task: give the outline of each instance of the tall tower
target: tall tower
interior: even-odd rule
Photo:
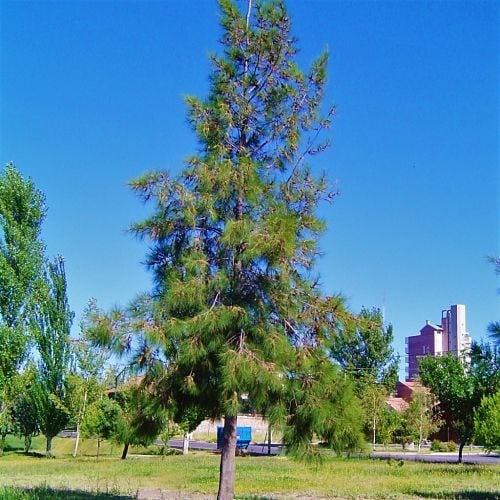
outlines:
[[[457,356],[461,355],[471,347],[471,339],[466,329],[466,318],[465,305],[461,304],[450,305],[450,309],[442,311],[442,326],[448,337],[448,351]]]
[[[465,361],[471,361],[468,355],[471,345],[471,338],[467,332],[466,327],[466,318],[465,305],[460,304],[450,305],[450,309],[442,310],[441,321],[441,325],[435,325],[427,321],[425,326],[421,329],[419,335],[406,337],[406,379],[411,380],[418,376],[418,366],[420,358],[430,355],[433,356],[439,356],[449,352],[455,356],[465,356]]]

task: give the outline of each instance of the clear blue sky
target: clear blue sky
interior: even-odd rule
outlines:
[[[328,101],[338,105],[331,135],[333,146],[325,155],[315,158],[313,167],[338,183],[342,194],[333,204],[320,209],[329,226],[320,244],[325,254],[318,265],[325,293],[345,293],[353,310],[366,306],[385,307],[386,320],[394,325],[396,350],[404,356],[404,337],[417,333],[427,319],[438,323],[442,309],[453,303],[466,303],[469,333],[477,340],[485,336],[487,322],[500,317],[496,277],[485,256],[499,253],[499,4],[495,1],[371,1],[289,0],[288,5],[301,51],[299,60],[304,67],[326,47],[330,51]],[[147,248],[127,233],[128,226],[148,212],[127,188],[127,182],[148,170],[168,168],[175,171],[196,147],[195,139],[186,123],[183,95],[206,96],[209,68],[207,53],[218,50],[218,11],[215,0],[181,1],[1,1],[1,164],[11,161],[45,193],[49,210],[43,233],[49,255],[62,254],[66,260],[71,305],[79,317],[89,298],[95,297],[103,308],[128,303],[137,293],[150,288],[150,278],[142,264]]]

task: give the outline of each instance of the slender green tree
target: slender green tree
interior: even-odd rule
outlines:
[[[475,430],[474,434],[479,443],[484,445],[488,451],[496,450],[500,450],[500,390],[497,390],[497,392],[489,396],[484,396],[479,407],[476,409],[474,417]]]
[[[13,400],[4,400],[2,403],[2,410],[0,413],[0,455],[3,455],[7,435],[15,432],[15,422],[13,418],[12,412],[12,408]]]
[[[296,63],[297,48],[286,9],[280,0],[248,2],[243,13],[232,0],[220,0],[222,33],[222,54],[211,56],[210,88],[207,99],[187,98],[189,121],[198,139],[199,150],[176,177],[166,172],[147,173],[130,184],[137,194],[156,207],[152,216],[132,227],[138,236],[150,240],[151,251],[147,260],[156,282],[142,325],[151,342],[162,347],[168,366],[156,383],[164,398],[200,410],[209,418],[225,417],[218,498],[233,499],[237,416],[243,394],[247,394],[257,410],[275,401],[273,416],[280,414],[293,429],[304,423],[298,413],[315,410],[318,398],[308,391],[322,376],[329,362],[327,347],[339,316],[344,312],[342,299],[323,299],[312,271],[317,253],[317,239],[325,225],[316,215],[317,203],[335,196],[323,176],[315,176],[306,161],[328,145],[319,137],[329,124],[334,108],[323,111],[320,103],[325,91],[327,53],[322,54],[305,74]],[[307,443],[289,433],[291,442],[303,449]],[[308,435],[321,420],[307,419]],[[301,400],[286,400],[300,388]],[[323,428],[325,436],[334,431]],[[332,417],[328,425],[337,425]]]
[[[84,374],[80,372],[76,373],[72,372],[67,375],[66,380],[66,389],[65,406],[67,407],[70,417],[70,424],[76,426],[75,441],[73,451],[73,457],[77,457],[81,433],[81,425],[86,413],[88,406],[99,399],[106,387],[95,377],[86,378]]]
[[[83,420],[81,428],[83,435],[97,440],[97,458],[99,460],[101,443],[105,439],[111,439],[117,428],[120,415],[120,407],[116,401],[112,400],[103,395],[100,399],[90,404]]]
[[[442,423],[438,413],[435,409],[436,407],[435,396],[424,390],[418,390],[413,393],[411,402],[404,415],[405,430],[416,439],[418,443],[418,453],[420,453],[422,440],[428,438],[432,433],[437,431]]]
[[[0,174],[0,417],[6,402],[14,396],[9,393],[10,381],[26,358],[28,352],[29,330],[27,326],[30,311],[33,304],[33,296],[41,276],[44,256],[44,245],[40,238],[42,224],[46,213],[44,197],[31,180],[25,180],[12,163],[9,163]]]
[[[33,316],[32,327],[34,334],[34,341],[40,357],[38,365],[38,376],[34,388],[34,400],[37,411],[40,428],[47,440],[46,452],[50,456],[52,439],[67,423],[69,419],[69,411],[65,404],[66,390],[66,376],[68,372],[70,348],[69,342],[70,330],[74,315],[68,304],[66,276],[63,257],[58,257],[52,262],[48,262],[45,285],[40,291],[38,303]]]
[[[33,388],[36,378],[36,372],[35,367],[31,365],[29,368],[20,375],[17,384],[16,396],[13,403],[12,414],[15,424],[15,429],[17,434],[24,438],[25,453],[28,453],[31,447],[33,436],[39,434],[39,427],[38,416],[33,399]]]
[[[458,460],[461,463],[463,447],[473,438],[474,424],[474,413],[481,403],[483,397],[495,393],[500,383],[500,366],[498,360],[487,346],[473,344],[470,354],[470,364],[450,354],[438,357],[428,356],[422,359],[419,365],[419,371],[423,384],[430,389],[437,399],[443,416],[448,422],[448,424],[454,426],[460,434],[460,440]]]
[[[384,325],[381,310],[376,308],[370,309],[362,308],[360,315],[348,317],[346,321],[338,326],[338,335],[333,338],[331,350],[332,359],[337,363],[361,386],[365,383],[376,383],[383,384],[389,392],[393,391],[398,375],[399,358],[394,352],[392,345],[394,339],[392,325]]]
[[[388,396],[387,390],[383,385],[372,383],[364,383],[361,388],[360,397],[361,403],[365,413],[365,421],[366,427],[371,434],[372,442],[372,446],[374,451],[377,439],[377,434],[383,414],[387,405],[386,401]]]
[[[378,431],[378,437],[381,443],[385,446],[391,443],[394,443],[401,433],[403,425],[403,419],[401,414],[390,407],[386,404],[383,408],[379,416]]]
[[[117,422],[117,426],[112,436],[113,439],[124,446],[121,458],[126,459],[130,445],[139,445],[146,446],[154,442],[167,425],[167,413],[149,393],[144,385],[136,385],[130,384],[126,387],[121,389],[116,395],[116,400],[121,409]]]
[[[99,398],[102,391],[103,375],[106,363],[110,359],[111,351],[105,346],[99,346],[94,343],[89,332],[94,325],[94,318],[99,311],[96,300],[91,299],[84,312],[80,327],[82,336],[71,344],[71,373],[68,377],[68,405],[72,418],[76,425],[76,435],[73,456],[77,456],[80,437],[80,428],[88,405]]]

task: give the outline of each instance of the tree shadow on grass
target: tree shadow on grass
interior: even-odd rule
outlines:
[[[499,493],[472,490],[460,491],[433,493],[429,492],[423,492],[416,490],[408,492],[410,495],[414,495],[419,498],[434,498],[460,500],[485,500],[489,499],[498,500],[500,497]]]
[[[79,500],[92,499],[96,500],[101,499],[124,500],[129,500],[136,497],[110,493],[96,493],[78,490],[56,489],[45,487],[26,488],[22,487],[5,487],[0,489],[0,499],[5,500]]]

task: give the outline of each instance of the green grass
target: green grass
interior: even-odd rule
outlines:
[[[337,458],[327,454],[320,466],[301,464],[285,457],[237,457],[236,493],[239,498],[299,498],[308,497],[339,498],[457,498],[470,499],[498,498],[500,466],[483,466],[405,462],[401,465],[396,461],[373,460],[360,458]],[[73,459],[70,455],[73,439],[54,439],[55,460],[39,456],[27,456],[15,451],[7,452],[0,460],[0,499],[71,498],[134,498],[139,490],[158,489],[187,496],[214,497],[217,491],[219,456],[211,453],[193,452],[188,455],[131,457],[125,461],[119,460],[120,449],[115,446],[111,456],[112,447],[106,443],[99,461],[94,456],[84,455]],[[85,440],[81,448],[95,449],[94,443]]]

